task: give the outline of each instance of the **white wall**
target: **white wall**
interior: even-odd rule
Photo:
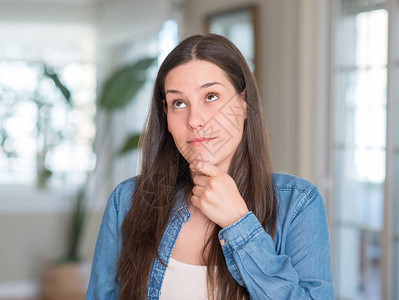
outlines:
[[[9,1],[2,0],[0,3],[0,18],[1,22],[11,22],[15,23],[22,22],[30,23],[28,22],[50,23],[48,24],[58,23],[91,24],[95,19],[95,11],[93,8],[94,3],[90,1],[84,1],[80,2],[74,1],[36,1],[22,0],[18,1],[8,0]]]
[[[96,6],[97,20],[102,44],[108,46],[117,46],[143,36],[147,34],[151,34],[160,30],[164,21],[166,20],[166,14],[169,8],[169,1],[159,0],[133,1],[125,0],[115,0],[111,1],[103,1]]]

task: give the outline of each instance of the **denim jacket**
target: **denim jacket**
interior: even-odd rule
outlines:
[[[266,232],[255,215],[250,211],[237,221],[219,232],[218,236],[229,271],[238,283],[247,289],[251,299],[263,300],[268,299],[334,299],[333,290],[333,281],[330,260],[330,245],[325,206],[321,195],[316,186],[305,180],[294,176],[274,173],[273,178],[278,204],[278,215],[276,233],[274,239]],[[89,286],[85,299],[119,299],[120,285],[114,282],[118,259],[122,245],[122,240],[119,235],[124,218],[130,207],[132,196],[137,178],[131,178],[121,183],[112,193],[106,206],[95,249]],[[183,225],[190,217],[187,203],[180,193],[169,223],[161,240],[159,251],[160,259],[168,263],[179,233]],[[154,259],[149,276],[147,294],[147,299],[159,299],[162,283],[166,269],[158,259]]]

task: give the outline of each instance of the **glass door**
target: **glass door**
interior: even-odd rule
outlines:
[[[380,299],[382,291],[382,242],[384,226],[384,214],[386,163],[387,85],[388,21],[388,13],[383,0],[341,0],[337,20],[337,51],[334,69],[335,91],[334,103],[333,156],[335,219],[335,270],[336,298],[341,299]]]

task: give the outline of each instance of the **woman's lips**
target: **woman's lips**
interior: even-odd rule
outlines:
[[[212,138],[197,138],[189,140],[188,143],[190,143],[192,145],[196,146],[200,145],[205,144],[214,139],[214,137]]]

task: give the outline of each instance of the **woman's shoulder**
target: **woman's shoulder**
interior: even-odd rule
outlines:
[[[111,194],[110,199],[111,200],[112,199],[114,205],[116,210],[120,212],[127,211],[130,207],[133,196],[134,191],[136,186],[138,182],[139,176],[134,176],[119,183],[114,189]]]
[[[275,190],[281,191],[288,190],[295,190],[300,191],[305,193],[308,191],[312,189],[317,188],[316,185],[309,181],[303,178],[294,175],[279,173],[273,173],[272,176]]]
[[[293,175],[277,173],[273,173],[273,178],[274,188],[277,199],[280,212],[285,211],[288,213],[288,211],[292,211],[297,214],[316,201],[320,205],[324,206],[324,202],[321,194],[317,186],[311,182],[305,179]]]
[[[119,193],[117,194],[131,192],[132,188],[134,190],[136,184],[137,184],[139,177],[139,175],[132,177],[121,182],[114,188],[113,193]]]

